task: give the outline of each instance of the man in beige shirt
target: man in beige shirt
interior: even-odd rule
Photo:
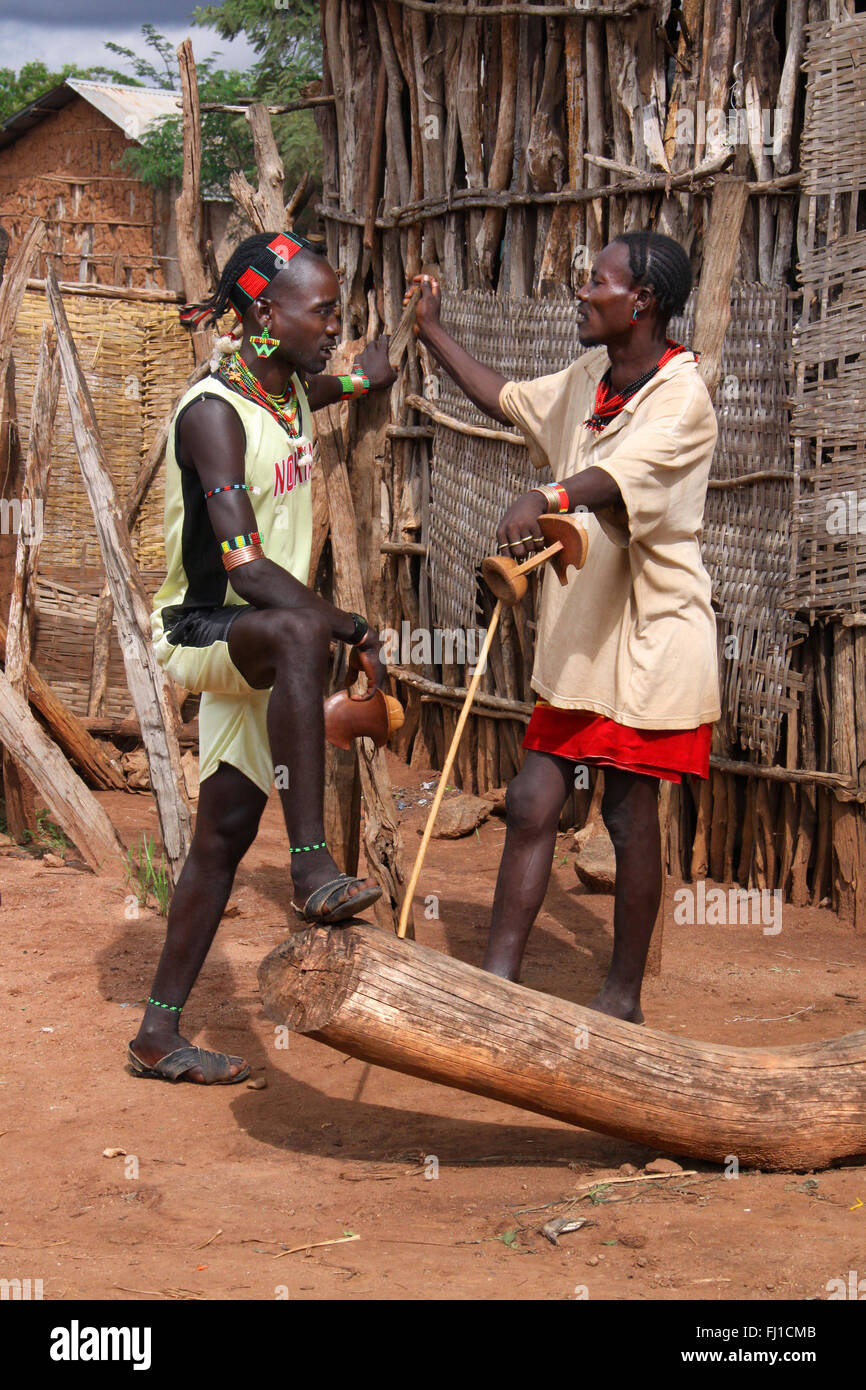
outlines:
[[[667,323],[685,304],[691,284],[688,258],[675,241],[641,231],[617,238],[601,252],[579,297],[579,341],[592,349],[560,373],[518,384],[475,361],[441,328],[437,282],[423,276],[415,330],[475,404],[495,419],[521,427],[537,468],[551,467],[556,485],[524,494],[508,509],[497,530],[499,550],[521,560],[545,544],[537,520],[545,511],[580,511],[590,539],[586,567],[563,588],[552,573],[545,574],[532,684],[540,697],[526,733],[524,764],[506,793],[507,831],[484,966],[493,973],[516,980],[527,939],[547,888],[559,815],[576,782],[576,769],[588,763],[606,768],[602,815],[617,853],[613,959],[607,979],[590,1007],[627,1020],[641,1022],[640,996],[645,960],[662,890],[657,806],[659,777],[678,782],[685,771],[707,777],[711,724],[720,716],[715,623],[700,547],[703,509],[717,430],[712,405],[692,352],[667,339]]]

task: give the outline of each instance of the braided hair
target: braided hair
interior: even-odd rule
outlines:
[[[237,246],[224,267],[215,293],[202,303],[185,305],[180,313],[181,321],[193,327],[215,325],[225,312],[231,307],[241,320],[253,299],[249,293],[239,295],[237,286],[248,271],[259,271],[266,282],[273,278],[280,268],[271,245],[279,234],[274,232],[262,232],[246,238]],[[311,242],[293,232],[285,235],[291,243],[297,244],[301,253],[310,253],[319,257],[326,255],[323,244]]]
[[[644,230],[624,233],[613,239],[622,243],[628,248],[630,269],[635,283],[653,289],[664,327],[672,317],[682,313],[692,286],[692,275],[688,256],[680,244],[664,234]]]

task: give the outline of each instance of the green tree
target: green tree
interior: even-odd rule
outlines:
[[[230,39],[243,36],[259,57],[253,70],[256,95],[275,103],[292,99],[304,85],[321,76],[320,8],[316,0],[251,0],[224,0],[224,4],[199,6],[194,12],[193,22],[202,27],[212,28],[221,38]]]
[[[73,64],[64,65],[60,71],[51,71],[42,61],[33,61],[23,65],[18,71],[10,68],[0,68],[0,121],[4,121],[52,89],[60,85],[69,77],[93,80],[113,80],[130,81],[119,73],[102,67],[85,69]]]
[[[258,58],[247,72],[218,69],[214,57],[196,62],[201,102],[236,103],[255,100],[277,105],[297,99],[322,74],[318,0],[291,0],[291,8],[277,8],[272,0],[227,0],[223,6],[208,6],[195,10],[194,22],[228,40],[244,35]],[[248,125],[243,115],[202,113],[202,183],[205,190],[227,190],[230,171],[240,169],[255,183],[255,163]],[[127,152],[126,163],[146,183],[159,185],[182,176],[182,123],[180,117],[164,116],[152,124],[137,147]],[[321,143],[311,110],[273,117],[273,126],[289,192],[308,171],[318,185],[321,177]],[[155,86],[178,87],[178,66],[170,44],[149,24],[141,29],[163,69],[115,44],[106,45],[132,65],[137,78]]]
[[[227,41],[243,35],[258,57],[248,74],[251,94],[258,100],[275,105],[289,102],[302,96],[310,84],[322,78],[322,55],[320,29],[320,8],[317,0],[234,0],[224,0],[224,4],[201,6],[194,11],[193,23],[213,30]],[[322,142],[311,110],[272,116],[275,138],[285,170],[287,189],[292,190],[306,171],[310,173],[316,185],[321,186]]]
[[[106,41],[104,46],[126,60],[132,68],[140,84],[156,88],[172,89],[177,87],[178,70],[174,47],[169,39],[160,34],[152,24],[146,23],[141,26],[147,47],[153,50],[162,66],[158,68],[148,59],[140,56],[127,47],[119,45],[112,41]],[[128,82],[129,78],[123,79]]]

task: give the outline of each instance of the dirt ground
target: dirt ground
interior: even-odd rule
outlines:
[[[593,1185],[641,1170],[657,1153],[362,1063],[299,1036],[281,1051],[257,996],[256,966],[296,923],[288,904],[288,859],[278,804],[272,799],[257,843],[241,867],[230,909],[184,1017],[186,1030],[203,1045],[245,1055],[265,1088],[172,1086],[132,1078],[124,1063],[162,942],[164,920],[150,909],[129,917],[124,882],[10,853],[0,855],[3,1039],[0,1057],[0,1278],[43,1279],[44,1299],[550,1299],[827,1299],[829,1280],[866,1277],[866,1168],[847,1167],[813,1175],[724,1171],[674,1154],[688,1175],[593,1189]],[[678,926],[672,922],[673,883],[669,883],[663,974],[646,982],[643,1006],[649,1026],[706,1041],[751,1045],[819,1041],[866,1027],[866,942],[828,911],[785,908],[779,935],[764,935],[761,926]],[[524,985],[587,1003],[603,978],[611,949],[612,897],[587,892],[575,877],[570,833],[561,838],[549,893],[526,955]],[[415,912],[418,940],[475,964],[481,957],[505,824],[494,816],[474,836],[431,843],[420,892],[439,896],[439,921]],[[417,845],[434,777],[390,760],[409,854]],[[99,796],[128,843],[157,828],[151,797],[112,793]],[[539,1228],[584,1193],[569,1211],[589,1223],[551,1245]]]

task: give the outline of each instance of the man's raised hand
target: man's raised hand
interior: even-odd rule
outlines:
[[[404,308],[415,288],[420,287],[421,293],[416,306],[415,319],[413,330],[416,337],[424,338],[426,331],[432,327],[438,326],[440,322],[441,296],[441,289],[439,281],[429,274],[420,274],[413,277],[403,299]]]
[[[384,684],[387,677],[387,669],[381,658],[381,644],[379,636],[375,629],[370,628],[361,643],[350,648],[348,664],[350,671],[365,673],[368,682],[367,695],[372,695],[376,689],[384,689]]]
[[[356,359],[354,369],[363,373],[369,380],[371,390],[389,388],[397,379],[397,372],[391,365],[388,358],[389,335],[382,335],[366,346]]]

